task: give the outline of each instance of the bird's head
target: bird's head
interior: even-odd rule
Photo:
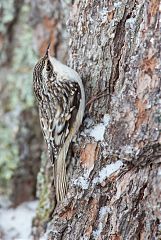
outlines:
[[[40,59],[36,64],[34,68],[34,72],[33,73],[34,77],[39,78],[37,79],[44,80],[40,78],[44,77],[43,76],[47,74],[48,75],[53,69],[52,70],[52,65],[50,59],[51,57],[49,53],[50,45],[51,44],[49,44],[43,57],[41,58]]]
[[[33,81],[34,89],[36,96],[38,93],[38,89],[40,89],[42,85],[43,85],[47,78],[48,80],[50,79],[52,75],[53,69],[50,59],[51,57],[49,53],[50,45],[51,44],[49,44],[44,55],[36,64],[33,71]]]

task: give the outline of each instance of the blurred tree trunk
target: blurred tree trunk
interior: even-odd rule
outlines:
[[[0,1],[0,18],[1,16],[0,30],[0,111],[0,188],[4,189],[3,192],[10,193],[13,206],[16,206],[22,202],[32,200],[36,198],[37,173],[40,171],[41,156],[43,148],[41,130],[39,124],[38,114],[33,96],[32,87],[32,74],[33,64],[37,59],[32,48],[32,27],[28,24],[29,20],[30,8],[29,2],[17,0]]]
[[[37,175],[40,169],[40,160],[42,152],[42,137],[39,124],[39,119],[37,118],[38,112],[35,107],[22,110],[19,117],[19,123],[17,135],[16,140],[18,147],[19,161],[16,169],[12,177],[12,186],[11,199],[14,207],[23,202],[28,201],[34,200],[36,197]]]
[[[134,1],[130,0],[124,1],[86,1],[77,0],[74,4],[67,24],[70,34],[70,43],[68,64],[78,71],[83,80],[86,92],[87,105],[85,118],[79,138],[74,144],[75,148],[75,158],[78,158],[78,166],[74,173],[66,199],[56,207],[52,217],[47,226],[48,239],[113,239],[161,239],[160,228],[161,215],[160,211],[161,197],[161,168],[160,123],[161,119],[160,112],[161,108],[159,71],[160,55],[159,16],[159,1]],[[46,10],[48,5],[46,2]]]

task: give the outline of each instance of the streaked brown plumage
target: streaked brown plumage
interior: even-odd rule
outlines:
[[[43,58],[41,58],[35,66],[33,74],[33,85],[35,94],[38,102],[40,119],[41,126],[44,137],[48,147],[49,157],[51,162],[54,166],[54,180],[55,184],[57,201],[62,201],[67,191],[66,172],[66,162],[65,162],[70,142],[77,131],[82,121],[85,105],[85,101],[84,90],[81,79],[77,73],[73,70],[57,61],[57,60],[49,55],[49,50],[47,49],[46,53]]]

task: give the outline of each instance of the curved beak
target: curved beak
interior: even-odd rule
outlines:
[[[49,52],[50,44],[49,42],[47,49],[46,50],[45,57],[48,57],[49,56]]]

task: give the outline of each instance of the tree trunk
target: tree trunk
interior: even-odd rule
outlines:
[[[70,181],[67,197],[59,205],[55,206],[54,193],[52,182],[52,170],[46,155],[42,156],[42,164],[38,179],[39,206],[34,223],[33,234],[36,239],[40,239],[40,234],[46,229],[45,239],[85,240],[90,239],[128,240],[139,239],[161,239],[161,215],[160,211],[161,199],[161,149],[160,142],[161,118],[160,81],[159,77],[160,61],[159,6],[159,0],[144,1],[128,0],[123,1],[111,0],[107,1],[83,0],[76,0],[71,8],[72,0],[64,1],[55,0],[11,1],[7,0],[3,2],[1,11],[2,19],[0,32],[1,64],[1,79],[0,90],[1,106],[0,135],[3,136],[3,128],[12,130],[6,135],[10,138],[3,137],[4,146],[9,146],[9,161],[22,157],[25,146],[32,150],[27,157],[30,168],[34,171],[35,161],[31,167],[31,159],[37,158],[34,152],[40,156],[41,149],[37,149],[37,139],[39,135],[35,127],[35,119],[31,122],[32,111],[28,113],[29,119],[23,117],[28,109],[34,109],[32,94],[28,86],[32,86],[32,68],[36,61],[36,57],[32,50],[32,44],[35,51],[42,56],[49,41],[56,57],[63,62],[66,62],[80,74],[85,88],[87,105],[83,123],[76,140],[72,146],[77,163]],[[13,154],[16,152],[13,141],[10,145],[11,137],[15,133],[19,128],[18,141],[20,143],[18,156]],[[21,141],[27,124],[30,136]],[[17,122],[14,116],[24,118]],[[1,154],[7,150],[2,146]],[[33,129],[36,133],[30,135]],[[35,175],[33,190],[35,188]],[[4,141],[9,141],[8,145]]]
[[[37,175],[40,169],[40,160],[42,152],[42,137],[40,129],[39,120],[37,117],[38,111],[37,112],[34,106],[33,108],[29,108],[22,111],[19,117],[19,127],[16,138],[16,142],[18,146],[18,151],[19,161],[15,170],[12,177],[12,189],[11,196],[12,204],[14,207],[25,201],[30,201],[35,199],[37,190],[36,191],[37,181]]]
[[[87,104],[85,118],[75,145],[75,156],[78,160],[78,165],[69,184],[69,189],[66,199],[57,206],[47,226],[47,233],[48,239],[113,239],[160,239],[160,224],[161,216],[160,212],[161,176],[161,167],[160,163],[161,157],[160,134],[160,93],[159,66],[160,47],[159,24],[159,1],[134,1],[130,0],[124,1],[83,1],[77,0],[73,5],[67,25],[70,35],[69,59],[68,64],[76,70],[82,77],[86,92],[86,100]]]

